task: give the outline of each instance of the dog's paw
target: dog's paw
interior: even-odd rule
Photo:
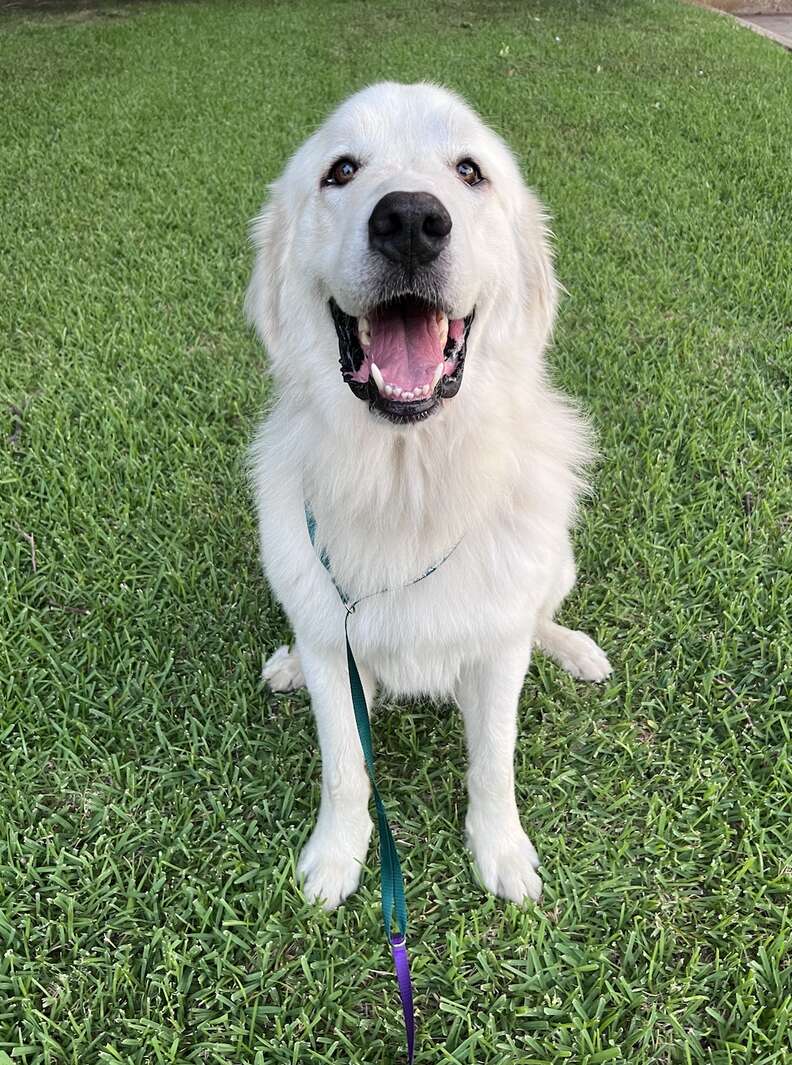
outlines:
[[[264,665],[261,673],[262,679],[273,692],[289,692],[304,687],[305,683],[299,657],[296,653],[291,652],[288,646],[284,645],[277,649]]]
[[[542,881],[535,871],[539,864],[538,855],[529,838],[521,829],[506,833],[494,829],[474,831],[467,827],[468,843],[473,855],[479,876],[485,888],[495,895],[522,905],[527,899],[538,902],[542,892]]]
[[[601,682],[611,674],[612,668],[605,654],[594,640],[581,631],[566,630],[562,650],[557,651],[559,663],[570,675],[577,679],[593,682]]]
[[[569,629],[552,623],[540,628],[537,635],[537,642],[540,648],[552,657],[566,671],[576,679],[593,682],[601,682],[611,674],[612,668],[607,657],[595,641],[583,632]]]
[[[342,836],[333,831],[317,825],[308,842],[302,850],[297,867],[297,873],[302,882],[303,894],[309,902],[320,902],[325,910],[333,911],[357,888],[365,859],[371,828],[370,821],[363,839],[352,842],[348,836]]]

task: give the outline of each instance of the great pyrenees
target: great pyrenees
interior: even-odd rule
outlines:
[[[601,681],[611,672],[607,657],[590,637],[555,624],[553,616],[576,582],[570,531],[591,450],[587,423],[548,382],[544,356],[558,298],[544,213],[504,142],[454,93],[433,85],[382,83],[366,88],[347,100],[292,156],[252,229],[256,256],[245,307],[270,355],[275,399],[250,452],[264,570],[294,629],[295,645],[274,651],[263,675],[275,692],[308,686],[322,757],[321,802],[316,825],[298,861],[305,894],[331,910],[356,889],[370,839],[369,784],[353,716],[344,643],[345,610],[332,582],[353,599],[389,589],[362,602],[349,619],[349,634],[370,707],[377,691],[457,701],[464,721],[469,757],[466,835],[481,879],[488,890],[518,903],[541,895],[537,853],[520,822],[513,768],[519,697],[534,644],[579,680]],[[306,527],[306,506],[316,522],[315,548]],[[426,580],[411,582],[442,561]]]

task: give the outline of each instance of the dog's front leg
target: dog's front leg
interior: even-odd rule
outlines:
[[[368,846],[372,825],[368,810],[369,783],[353,711],[344,652],[315,651],[299,643],[299,653],[316,723],[322,762],[320,810],[313,833],[302,851],[297,867],[298,875],[304,880],[303,889],[309,901],[322,900],[326,910],[334,909],[357,887]],[[373,677],[361,667],[360,674],[369,707],[374,693]]]
[[[540,896],[543,883],[535,871],[539,863],[536,851],[521,825],[514,791],[514,755],[517,732],[517,712],[519,697],[530,658],[530,644],[467,666],[463,669],[456,694],[464,719],[469,756],[468,785],[469,804],[466,819],[466,831],[468,842],[484,885],[495,894],[520,903],[528,897],[536,901]]]

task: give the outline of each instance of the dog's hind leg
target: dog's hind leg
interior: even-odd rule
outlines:
[[[270,689],[275,692],[289,692],[306,686],[299,657],[295,649],[284,645],[277,649],[265,663],[261,674],[262,678]]]
[[[604,681],[611,673],[612,668],[605,654],[593,639],[581,631],[572,630],[555,623],[552,618],[563,600],[574,587],[576,577],[571,545],[569,545],[560,566],[558,582],[537,620],[534,641],[537,647],[552,658],[574,678],[594,682]]]
[[[605,654],[593,639],[581,631],[571,630],[546,619],[538,619],[535,637],[537,647],[551,657],[574,678],[587,681],[598,682],[605,680],[612,673],[612,668]]]

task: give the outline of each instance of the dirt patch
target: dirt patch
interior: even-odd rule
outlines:
[[[736,15],[749,15],[792,14],[792,0],[757,0],[753,3],[748,0],[688,0],[697,5],[711,8]]]

